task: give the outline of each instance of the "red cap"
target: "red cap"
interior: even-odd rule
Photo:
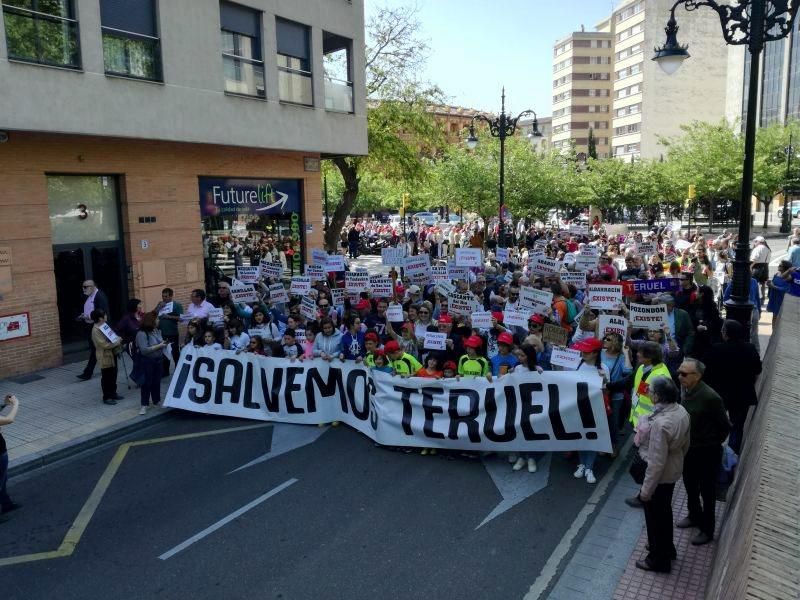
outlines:
[[[543,315],[538,314],[534,314],[529,318],[529,322],[533,322],[539,324],[543,324],[545,323],[545,319]]]
[[[365,341],[373,341],[377,343],[379,342],[379,338],[377,334],[374,332],[370,332],[365,335]]]
[[[503,322],[503,317],[504,319],[503,313],[498,311],[496,311],[491,313],[492,318],[493,318],[498,322]]]
[[[438,320],[438,323],[451,324],[453,323],[452,317],[448,314],[441,314]]]
[[[376,356],[385,356],[385,351],[383,348],[379,348],[375,350],[373,354]]]
[[[466,338],[463,343],[465,347],[479,348],[482,346],[483,342],[480,336],[473,335]]]
[[[450,369],[455,371],[457,367],[455,362],[451,360],[450,361],[446,361],[443,366],[443,370]]]
[[[599,339],[594,337],[590,337],[579,341],[573,344],[570,348],[581,352],[585,352],[589,353],[598,351],[602,349],[602,341]]]
[[[393,340],[389,340],[384,346],[384,352],[387,354],[394,352],[400,351],[400,347],[397,341]]]
[[[415,325],[414,324],[410,322],[407,322],[402,325],[402,329],[409,329],[413,330],[415,329]]]
[[[366,299],[362,299],[356,304],[355,309],[359,311],[364,310],[370,310],[371,308],[371,303]]]
[[[511,334],[507,332],[503,332],[498,335],[497,339],[498,343],[506,344],[509,345],[513,345],[513,338]]]

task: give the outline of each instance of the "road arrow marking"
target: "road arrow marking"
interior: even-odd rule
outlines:
[[[286,453],[315,442],[321,435],[327,431],[328,427],[322,427],[303,425],[275,423],[272,430],[272,439],[270,449],[264,454],[229,472],[228,475],[269,460]]]
[[[493,519],[545,488],[548,484],[551,458],[551,454],[547,453],[537,461],[538,472],[532,474],[527,472],[526,468],[518,472],[512,471],[511,466],[507,461],[505,455],[493,456],[483,459],[483,464],[501,495],[503,499],[484,519],[475,529],[478,529]]]

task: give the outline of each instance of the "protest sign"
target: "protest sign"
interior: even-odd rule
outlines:
[[[449,284],[449,279],[446,265],[437,265],[431,267],[430,272],[430,278],[431,282],[437,283],[442,282],[448,282]]]
[[[534,273],[542,275],[550,275],[559,273],[562,266],[562,262],[554,259],[550,259],[543,256],[536,256],[534,262],[530,265]]]
[[[220,323],[224,322],[224,313],[222,308],[213,308],[208,310],[208,322],[213,324]]]
[[[294,276],[291,280],[291,284],[289,289],[289,293],[295,295],[303,296],[308,294],[311,288],[311,281],[309,277]]]
[[[472,327],[480,329],[489,330],[492,326],[492,322],[491,324],[492,317],[491,313],[487,311],[479,311],[471,313],[471,321]]]
[[[353,271],[345,273],[345,289],[347,293],[357,294],[363,291],[368,291],[369,285],[369,276],[368,272],[358,272]]]
[[[108,323],[103,323],[99,328],[103,334],[108,340],[109,342],[114,343],[121,341],[120,335],[117,335]]]
[[[382,445],[501,451],[538,451],[549,452],[579,450],[611,452],[611,444],[601,387],[602,379],[594,372],[511,373],[493,382],[480,378],[433,380],[414,377],[403,379],[369,369],[353,361],[331,362],[317,359],[298,362],[246,353],[236,355],[233,351],[191,347],[185,346],[165,398],[165,406],[207,414],[279,422],[313,425],[341,421]]]
[[[573,224],[569,224],[568,228],[570,234],[579,235],[587,235],[589,230],[588,225]]]
[[[568,334],[567,330],[558,325],[550,323],[545,323],[543,327],[542,340],[545,343],[549,343],[555,346],[566,346],[568,339]]]
[[[242,283],[240,284],[232,285],[230,289],[230,294],[231,300],[235,303],[243,303],[256,302],[258,299],[252,285]]]
[[[469,316],[475,309],[475,302],[471,294],[457,293],[452,293],[449,297],[449,312],[458,315]]]
[[[503,313],[503,324],[508,327],[518,327],[527,328],[529,318],[531,313],[531,309],[526,309],[506,308]]]
[[[282,283],[277,283],[269,286],[269,299],[273,304],[288,303],[289,301],[289,297],[285,288]]]
[[[469,268],[456,266],[454,262],[450,261],[447,265],[448,279],[458,281],[469,281]]]
[[[581,250],[580,248],[579,256],[600,256],[600,251],[599,247],[591,244],[586,244]]]
[[[553,295],[551,291],[537,289],[532,287],[524,286],[520,288],[519,305],[527,309],[534,313],[541,314],[546,314],[552,305]]]
[[[318,266],[322,267],[324,269],[327,264],[328,256],[328,252],[323,249],[312,248],[311,251],[312,264]]]
[[[608,333],[615,333],[621,335],[623,342],[627,336],[628,320],[624,317],[616,315],[601,314],[599,317],[599,336],[601,339]]]
[[[509,262],[509,248],[496,248],[496,257],[497,261],[501,263],[505,263]]]
[[[447,333],[429,332],[425,332],[423,347],[424,349],[437,350],[445,350],[446,348]]]
[[[404,243],[396,247],[384,248],[381,251],[382,265],[386,266],[403,267],[407,249]]]
[[[308,295],[301,298],[300,312],[303,317],[309,320],[313,320],[317,318],[317,312],[318,314],[317,306],[315,301],[312,297]]]
[[[569,370],[577,370],[582,362],[581,352],[562,347],[555,347],[552,349],[550,361],[553,366],[560,366]]]
[[[456,291],[456,286],[448,281],[441,281],[437,283],[434,289],[436,293],[448,297]]]
[[[544,251],[548,244],[549,243],[547,239],[543,238],[538,238],[534,243],[534,250],[537,251]]]
[[[629,281],[624,283],[624,295],[633,296],[640,294],[647,294],[670,293],[677,292],[680,288],[680,278],[658,278],[649,280],[637,280]]]
[[[345,293],[344,289],[337,288],[333,288],[330,290],[331,296],[331,301],[334,307],[339,307],[344,305]]]
[[[567,285],[574,285],[578,289],[585,289],[587,284],[586,281],[586,272],[561,272],[559,275],[562,282]]]
[[[267,278],[280,278],[283,273],[283,268],[281,263],[271,262],[264,260],[260,260],[260,268],[262,277]]]
[[[429,256],[426,254],[419,254],[421,255],[406,257],[405,260],[405,273],[410,276],[416,274],[421,274],[428,278],[430,265]]]
[[[622,301],[622,286],[617,284],[588,284],[587,289],[587,302],[590,307],[594,309],[616,309]]]
[[[664,262],[667,263],[672,263],[670,262],[676,261],[677,257],[675,253],[664,254]]]
[[[236,268],[236,273],[237,279],[243,283],[257,283],[260,278],[260,266],[240,266]]]
[[[159,317],[163,316],[168,315],[173,312],[174,308],[174,302],[170,301],[172,302],[165,303],[164,305],[158,313]]]
[[[341,272],[345,271],[345,261],[343,255],[336,254],[334,255],[328,255],[326,260],[325,267],[326,272]]]
[[[656,242],[645,241],[637,243],[637,250],[638,254],[647,256],[655,254],[657,251],[657,246]]]
[[[575,266],[576,270],[586,272],[593,272],[598,270],[599,256],[595,255],[582,255],[575,257]]]
[[[405,317],[404,318],[403,308],[401,304],[393,303],[388,305],[386,315],[389,322],[395,323],[404,321]]]
[[[483,267],[482,253],[481,248],[455,248],[456,266],[467,267]]]
[[[310,278],[312,282],[320,281],[324,281],[326,278],[326,274],[324,266],[314,264],[312,265],[305,265],[305,275]]]
[[[630,306],[630,323],[633,328],[659,329],[668,324],[668,316],[666,304],[647,305],[632,303]]]
[[[384,276],[371,276],[369,279],[369,285],[373,297],[382,298],[391,297],[393,294],[393,284],[391,278]]]
[[[675,242],[675,247],[677,251],[682,251],[687,248],[690,248],[692,244],[688,240],[680,239]]]

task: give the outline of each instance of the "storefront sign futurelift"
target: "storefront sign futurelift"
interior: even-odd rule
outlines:
[[[203,217],[228,215],[249,214],[255,215],[264,214],[287,214],[300,212],[300,186],[297,180],[206,178],[202,176],[199,180],[199,188],[201,211]]]

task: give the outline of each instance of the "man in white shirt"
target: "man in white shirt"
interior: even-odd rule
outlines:
[[[211,303],[207,301],[205,292],[201,289],[196,289],[192,291],[190,298],[191,301],[186,310],[186,314],[190,315],[191,318],[206,319],[209,315],[209,311],[215,307]]]
[[[761,288],[761,298],[766,298],[766,284],[769,277],[769,264],[771,256],[771,252],[766,243],[765,237],[757,236],[754,240],[755,245],[751,252],[750,260],[753,276],[758,282]]]

